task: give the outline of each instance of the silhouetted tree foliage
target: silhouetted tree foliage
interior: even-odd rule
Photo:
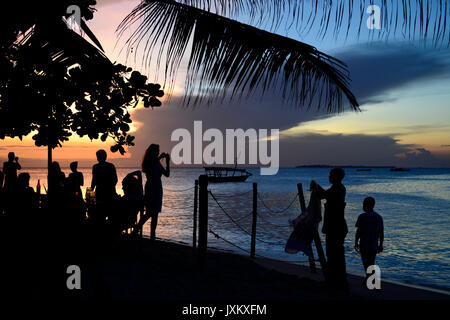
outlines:
[[[75,4],[80,6],[83,17],[87,19],[92,18],[92,9],[88,6],[95,4],[95,1],[62,1],[55,4],[49,1],[42,1],[37,5],[30,2],[30,7],[25,7],[11,24],[2,23],[6,28],[1,30],[0,51],[0,139],[7,137],[22,137],[32,133],[36,146],[48,146],[52,148],[59,146],[74,133],[94,139],[105,141],[110,136],[115,142],[110,151],[124,153],[124,146],[132,146],[134,137],[128,134],[131,121],[129,109],[136,107],[141,99],[146,107],[159,107],[162,103],[157,99],[165,94],[158,84],[147,83],[147,77],[123,65],[111,63],[101,51],[75,32],[68,28],[64,20],[67,6]],[[83,22],[81,27],[101,49],[99,42]],[[46,2],[48,6],[47,10],[42,9]]]

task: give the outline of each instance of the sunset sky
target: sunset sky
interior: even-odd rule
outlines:
[[[181,67],[171,101],[163,103],[163,107],[150,110],[139,108],[132,113],[135,122],[133,133],[136,137],[136,145],[123,157],[118,154],[108,154],[118,166],[139,166],[145,148],[151,143],[160,143],[162,151],[170,152],[173,145],[170,141],[171,132],[178,128],[193,129],[193,120],[203,120],[203,128],[244,128],[278,128],[282,133],[280,143],[280,165],[285,166],[319,164],[342,165],[384,165],[434,167],[450,167],[450,48],[435,48],[421,44],[402,41],[374,42],[367,44],[367,38],[334,39],[310,37],[302,38],[296,38],[344,61],[349,67],[352,81],[351,87],[361,105],[362,112],[358,113],[348,111],[338,115],[328,115],[323,113],[295,109],[289,106],[282,106],[280,93],[268,92],[261,98],[257,91],[249,100],[208,106],[200,105],[186,109],[182,107],[180,100],[183,93],[183,71]],[[125,54],[119,54],[125,39],[121,39],[116,46],[117,37],[115,31],[122,19],[138,4],[139,0],[112,1],[104,0],[98,3],[94,19],[88,23],[102,44],[108,57],[113,61],[124,63],[145,73],[151,81],[163,83],[163,79],[142,67],[141,59],[125,59]],[[54,151],[54,159],[60,161],[65,168],[71,160],[79,160],[82,166],[92,165],[95,158],[95,151],[100,148],[108,150],[111,143],[83,139],[73,136],[70,142]],[[45,166],[47,154],[46,149],[34,147],[32,137],[26,137],[23,141],[10,139],[0,140],[0,157],[6,161],[8,151],[13,151],[21,158],[22,166]]]

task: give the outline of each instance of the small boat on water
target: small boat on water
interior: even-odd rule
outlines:
[[[245,182],[248,177],[253,175],[244,169],[231,168],[225,167],[204,167],[209,182],[221,183],[226,182]]]
[[[406,172],[410,171],[410,169],[400,168],[391,168],[391,170],[389,171],[396,172]]]
[[[373,170],[370,168],[361,168],[356,170],[359,172],[370,172]]]

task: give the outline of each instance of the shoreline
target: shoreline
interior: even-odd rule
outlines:
[[[316,274],[312,274],[308,267],[272,259],[259,257],[252,259],[250,257],[209,247],[204,268],[198,263],[196,249],[184,244],[158,239],[153,243],[144,237],[142,240],[129,238],[121,240],[115,245],[114,254],[105,258],[99,263],[91,263],[84,266],[85,283],[83,285],[82,300],[110,299],[115,300],[149,300],[167,302],[191,301],[196,303],[204,301],[259,301],[280,302],[309,300],[326,301],[346,300],[353,301],[396,300],[450,300],[450,292],[442,292],[428,288],[391,283],[382,279],[381,290],[368,290],[362,286],[363,278],[359,276],[348,274],[349,292],[344,292],[328,288],[323,279],[318,265]],[[102,286],[101,291],[93,286],[95,274],[100,275]]]
[[[409,287],[413,289],[424,290],[450,296],[450,290],[446,288],[442,287],[436,287],[418,284],[403,282],[395,280],[382,278],[382,282],[386,282],[391,284],[400,286]],[[309,274],[310,277],[316,278],[316,276],[310,272],[309,267],[300,263],[289,261],[280,260],[275,258],[266,257],[258,256],[258,253],[255,262],[259,259],[267,260],[289,265],[296,266],[305,270],[305,274]],[[208,247],[208,251],[216,251],[220,253],[227,253],[240,256],[244,258],[249,258],[249,256],[239,253],[230,249],[225,249],[214,247]],[[182,241],[158,238],[159,241],[177,244],[182,246],[191,247],[193,246],[189,243]],[[347,275],[353,277],[363,280],[361,275],[350,272],[347,271]],[[321,275],[322,271],[319,264],[316,260],[316,265],[317,273]],[[150,238],[146,235],[144,235],[145,240],[146,239]],[[325,281],[321,276],[319,281]],[[305,259],[305,263],[307,262]]]
[[[295,274],[301,277],[305,277],[313,279],[317,281],[324,281],[320,265],[316,260],[316,267],[317,271],[315,274],[310,272],[309,266],[303,265],[298,263],[280,260],[274,258],[258,256],[253,260],[249,256],[229,250],[213,247],[208,247],[208,251],[211,251],[241,256],[246,259],[250,259],[263,266],[273,267],[279,271],[285,273],[290,273]],[[394,280],[382,278],[382,284],[387,283],[394,286],[399,286],[416,290],[420,290],[447,296],[450,300],[450,290],[446,290],[446,288],[440,287],[431,287],[418,284],[406,283]],[[363,277],[359,275],[349,272],[347,272],[348,277],[359,282],[363,282]],[[188,243],[180,241],[174,241],[166,239],[159,239],[159,241],[177,244],[184,246],[190,246]],[[298,271],[294,269],[298,267]]]

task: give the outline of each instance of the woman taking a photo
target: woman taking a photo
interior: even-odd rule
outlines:
[[[145,186],[144,202],[146,211],[138,223],[135,231],[139,231],[143,226],[147,220],[151,217],[151,234],[150,239],[155,241],[155,236],[158,219],[158,215],[161,211],[162,207],[162,203],[163,191],[161,179],[162,175],[169,177],[170,175],[170,158],[169,154],[163,153],[160,154],[160,149],[158,144],[151,144],[146,151],[142,165],[142,170],[146,175],[147,180]],[[166,168],[161,165],[160,160],[165,158]]]

